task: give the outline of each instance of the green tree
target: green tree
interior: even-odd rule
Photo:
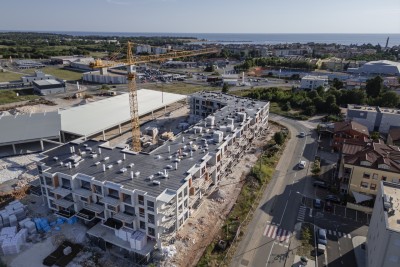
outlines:
[[[366,87],[366,92],[368,97],[370,97],[374,98],[378,97],[383,89],[383,80],[380,76],[376,76],[375,78],[367,80]]]
[[[283,133],[281,132],[276,132],[274,135],[274,140],[276,144],[281,145],[284,143],[285,139],[285,137]]]
[[[215,69],[214,65],[210,65],[208,66],[203,70],[206,72],[214,72],[215,70]]]
[[[382,94],[380,98],[379,96],[378,103],[376,103],[380,106],[393,108],[398,107],[398,106],[400,102],[399,97],[397,93],[393,91],[387,91]]]
[[[282,106],[282,110],[284,111],[288,111],[291,110],[291,106],[289,101],[285,102]]]
[[[333,81],[332,85],[337,89],[340,89],[344,87],[343,82],[336,78],[334,78]]]
[[[380,137],[380,133],[375,131],[370,135],[372,136],[370,136],[372,140],[377,141],[378,141]]]
[[[228,93],[229,91],[229,85],[226,83],[224,83],[221,91],[224,93]]]

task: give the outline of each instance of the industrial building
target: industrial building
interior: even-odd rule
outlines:
[[[61,117],[58,112],[47,112],[45,113],[38,113],[15,115],[10,115],[0,116],[0,127],[1,131],[0,138],[0,156],[4,156],[12,154],[21,154],[46,150],[56,146],[60,145]]]
[[[398,62],[391,61],[387,60],[381,60],[377,61],[372,61],[365,64],[358,68],[348,68],[347,72],[353,73],[369,75],[389,75],[400,76],[400,63]]]
[[[15,60],[15,66],[16,64],[17,68],[22,69],[41,68],[43,68],[46,66],[40,62],[35,61],[31,60]]]
[[[57,79],[53,76],[48,74],[46,74],[39,70],[36,70],[33,75],[29,75],[21,77],[23,83],[29,83],[29,84],[33,82],[33,81],[44,80],[52,80]]]
[[[202,119],[170,140],[162,144],[149,153],[135,153],[123,147],[109,147],[108,142],[88,140],[84,141],[74,141],[49,151],[42,153],[45,158],[38,163],[42,191],[49,207],[59,216],[69,218],[75,216],[92,227],[86,232],[90,239],[105,249],[122,252],[127,257],[133,260],[142,260],[149,259],[152,250],[170,240],[185,223],[193,211],[199,208],[204,194],[212,189],[229,174],[231,168],[242,157],[253,141],[268,125],[269,103],[251,100],[219,93],[201,92],[190,96],[191,117]]]
[[[3,132],[0,136],[0,156],[29,153],[46,150],[54,146],[45,140],[60,142],[65,142],[79,138],[87,139],[100,136],[102,140],[106,140],[117,135],[130,130],[130,118],[129,95],[125,93],[99,101],[62,110],[56,112],[36,113],[20,115],[6,115],[0,116],[0,128]],[[139,116],[143,117],[159,110],[164,110],[168,107],[175,104],[180,101],[186,102],[186,96],[177,94],[168,93],[164,93],[157,91],[142,89],[137,91],[139,102]],[[110,132],[114,134],[107,134]]]
[[[92,72],[87,72],[83,74],[83,80],[88,82],[106,84],[127,84],[127,76],[125,75],[121,75],[110,73],[103,74],[99,71],[90,71]]]
[[[55,79],[46,79],[44,80],[36,80],[32,82],[33,87],[34,91],[41,95],[45,95],[61,93],[65,93],[66,91],[66,83]]]
[[[322,87],[326,89],[327,89],[329,85],[328,82],[328,76],[318,76],[306,75],[308,76],[304,76],[301,80],[300,88],[302,89],[309,90],[314,90],[321,86]]]
[[[62,120],[61,129],[62,127],[62,140],[64,142],[78,138],[89,139],[101,134],[106,141],[106,134],[108,130],[114,129],[118,129],[118,133],[121,134],[124,128],[129,128],[131,121],[129,101],[129,93],[119,95],[95,102],[60,111]],[[187,96],[144,89],[143,89],[137,90],[137,97],[139,100],[139,116],[141,117],[152,113],[158,110],[163,109],[179,101],[185,101]]]
[[[400,109],[364,106],[349,104],[347,110],[347,120],[352,120],[366,126],[370,132],[375,131],[386,134],[388,133],[391,127],[400,127]]]
[[[400,185],[398,184],[387,182],[381,182],[378,191],[370,221],[367,238],[367,252],[366,267],[400,267],[400,262],[399,250],[400,244]]]

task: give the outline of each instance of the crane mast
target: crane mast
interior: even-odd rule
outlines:
[[[129,93],[131,125],[132,137],[131,149],[135,152],[141,152],[140,133],[140,125],[138,107],[137,91],[136,80],[136,68],[135,64],[143,63],[160,61],[175,58],[179,58],[213,53],[217,53],[219,50],[214,48],[210,48],[191,51],[180,51],[172,52],[160,55],[153,55],[134,57],[132,53],[132,48],[133,44],[130,42],[127,43],[126,59],[122,61],[120,60],[113,60],[113,62],[105,63],[98,59],[91,63],[90,67],[94,68],[98,68],[111,67],[117,65],[121,63],[127,67],[127,76]]]

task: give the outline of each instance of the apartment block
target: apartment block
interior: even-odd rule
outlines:
[[[316,76],[308,75],[304,77],[301,80],[300,88],[302,89],[309,90],[314,90],[321,86],[321,87],[326,88],[328,88],[328,76]]]
[[[173,237],[195,210],[199,209],[204,195],[218,186],[219,182],[227,176],[232,168],[250,146],[252,141],[268,125],[269,103],[251,100],[218,93],[201,92],[190,96],[191,117],[201,119],[197,123],[177,135],[174,140],[167,141],[149,153],[135,153],[124,147],[109,147],[108,142],[102,141],[75,141],[43,153],[44,158],[38,164],[42,192],[50,209],[58,216],[69,218],[75,216],[89,227],[87,234],[91,240],[105,249],[116,249],[122,251],[132,259],[148,259],[155,246],[159,247]],[[138,236],[145,237],[138,241]]]
[[[388,133],[391,127],[400,127],[400,110],[391,108],[387,108],[366,106],[353,105],[349,104],[347,110],[347,120],[352,120],[357,122],[366,126],[370,132],[375,131],[382,133]]]
[[[365,145],[365,147],[352,155],[347,155],[342,157],[340,166],[339,175],[341,182],[341,193],[348,193],[354,196],[357,203],[367,200],[375,198],[379,188],[378,188],[381,181],[386,181],[396,183],[400,183],[400,148],[395,146],[391,146],[381,143],[376,143],[370,142]]]
[[[380,182],[381,184],[378,191],[371,218],[367,238],[367,267],[400,267],[400,254],[399,256],[400,245],[400,185],[398,184],[387,182]]]

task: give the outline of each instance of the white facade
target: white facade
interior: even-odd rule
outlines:
[[[124,75],[102,75],[98,72],[88,72],[83,74],[83,80],[86,81],[95,83],[108,84],[126,84],[127,82],[127,77]]]
[[[315,76],[307,75],[301,79],[301,83],[300,88],[310,90],[314,90],[321,86],[325,88],[329,87],[328,86],[328,76]]]
[[[94,61],[94,58],[80,58],[73,62],[71,62],[70,67],[73,68],[83,70],[92,70],[89,64]]]
[[[51,75],[46,74],[41,71],[38,71],[37,69],[33,75],[29,76],[25,76],[21,77],[23,83],[30,83],[37,80],[42,80],[55,79],[55,77]]]
[[[149,45],[138,45],[136,48],[136,52],[137,54],[146,53],[150,54],[151,52],[151,46]]]
[[[400,267],[400,256],[399,252],[400,248],[400,226],[399,222],[400,218],[400,211],[399,207],[400,201],[400,185],[386,182],[381,182],[375,202],[367,237],[367,267]]]
[[[380,60],[378,61],[373,61],[369,62],[358,68],[350,68],[349,67],[348,72],[355,73],[371,75],[391,75],[400,76],[400,63],[398,62],[391,61],[385,60]]]
[[[390,126],[400,126],[400,109],[386,108],[365,106],[348,105],[347,112],[346,120],[352,120],[362,124],[367,127],[370,132],[374,131],[378,131],[381,133],[388,133]]]

